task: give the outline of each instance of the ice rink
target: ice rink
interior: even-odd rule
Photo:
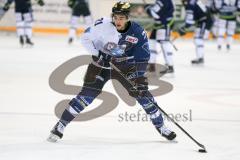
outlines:
[[[135,115],[139,112],[143,114],[139,105],[129,107],[117,94],[111,82],[106,83],[104,91],[109,92],[118,97],[118,105],[113,111],[99,118],[83,122],[73,122],[66,128],[64,137],[59,143],[53,144],[46,141],[50,130],[57,121],[54,111],[56,104],[65,99],[71,99],[74,95],[58,93],[49,86],[49,78],[52,72],[63,63],[74,57],[86,54],[80,44],[76,43],[70,47],[67,43],[67,38],[63,36],[34,36],[35,47],[31,48],[21,48],[18,43],[18,39],[13,35],[1,34],[0,39],[0,153],[0,160],[54,160],[93,160],[97,159],[110,160],[126,160],[130,159],[139,160],[163,159],[170,160],[182,159],[187,160],[240,160],[239,136],[240,132],[240,41],[235,42],[230,52],[225,51],[225,45],[222,51],[218,53],[215,41],[206,42],[205,64],[200,66],[192,66],[189,61],[195,57],[195,49],[192,41],[179,39],[174,42],[179,50],[174,56],[176,74],[162,77],[161,79],[170,83],[174,86],[173,90],[167,94],[156,97],[157,102],[165,111],[174,115],[185,115],[187,119],[177,122],[200,142],[206,146],[208,153],[197,153],[199,147],[170,122],[166,122],[177,134],[176,142],[169,142],[159,135],[150,122],[142,120],[143,117],[134,118],[122,117],[126,113]],[[86,65],[75,70],[66,78],[65,83],[69,85],[82,86]],[[88,111],[100,104],[101,100],[97,99],[88,109]],[[159,63],[163,62],[162,53],[159,57]]]

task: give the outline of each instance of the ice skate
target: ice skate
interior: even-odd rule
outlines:
[[[227,51],[230,51],[231,48],[229,44],[227,44],[226,47]]]
[[[162,71],[160,71],[160,74],[173,73],[174,73],[174,67],[172,66],[166,66],[167,68]]]
[[[176,133],[172,131],[164,125],[162,127],[158,128],[156,128],[160,134],[168,140],[170,140],[170,141],[175,139],[176,137]]]
[[[73,38],[69,38],[68,43],[69,45],[73,43]]]
[[[34,44],[31,40],[30,38],[26,37],[26,44],[30,46],[33,46]]]
[[[222,46],[221,45],[217,45],[219,46],[217,47],[219,51],[221,50]]]
[[[204,58],[198,58],[193,60],[190,62],[193,64],[203,64],[204,62]]]
[[[22,47],[24,44],[24,40],[23,36],[20,36],[19,38],[19,42]]]
[[[60,122],[58,122],[53,128],[51,131],[51,132],[48,138],[47,137],[47,141],[52,142],[56,142],[63,137],[63,133],[65,126]]]

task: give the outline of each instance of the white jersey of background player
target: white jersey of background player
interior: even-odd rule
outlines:
[[[235,32],[236,26],[236,20],[237,12],[240,8],[240,0],[214,0],[214,6],[216,9],[219,15],[218,28],[218,47],[219,51],[222,47],[223,42],[224,44],[224,38],[225,32],[227,35],[227,48],[229,51],[230,47],[230,46],[233,40],[233,36]]]

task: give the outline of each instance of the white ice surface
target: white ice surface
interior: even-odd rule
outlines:
[[[44,36],[34,37],[35,46],[31,48],[20,48],[16,37],[12,36],[0,35],[0,160],[54,160],[73,160],[78,159],[91,160],[95,159],[112,160],[123,160],[131,159],[140,160],[161,159],[174,160],[178,159],[191,160],[240,160],[240,136],[240,42],[235,42],[230,52],[222,51],[217,51],[215,42],[211,41],[206,44],[205,66],[192,66],[189,61],[195,57],[195,50],[192,41],[178,40],[174,43],[179,49],[174,58],[176,73],[172,76],[168,76],[161,78],[173,84],[174,90],[168,94],[156,98],[159,104],[166,112],[175,114],[192,112],[192,121],[184,122],[179,122],[191,135],[206,146],[208,153],[203,154],[196,152],[199,148],[175,126],[170,123],[167,124],[178,134],[177,142],[169,143],[157,133],[150,122],[141,122],[119,121],[119,114],[127,112],[136,113],[141,108],[138,104],[134,107],[128,107],[120,98],[118,106],[115,110],[100,118],[85,122],[73,122],[67,127],[63,138],[59,143],[53,144],[46,141],[50,130],[58,119],[54,114],[55,104],[64,99],[70,99],[74,95],[65,95],[55,92],[49,87],[48,80],[51,72],[64,62],[76,56],[86,53],[78,43],[68,47],[66,37],[50,37]],[[65,83],[80,86],[83,81],[83,77],[86,67],[81,67],[73,72],[67,79]],[[103,90],[116,94],[110,82],[109,81]],[[98,105],[101,100],[96,100],[93,105]],[[163,62],[161,54],[158,61]]]

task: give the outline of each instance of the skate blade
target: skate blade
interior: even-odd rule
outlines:
[[[56,135],[51,133],[47,139],[48,143],[49,142],[55,143],[61,138]]]

